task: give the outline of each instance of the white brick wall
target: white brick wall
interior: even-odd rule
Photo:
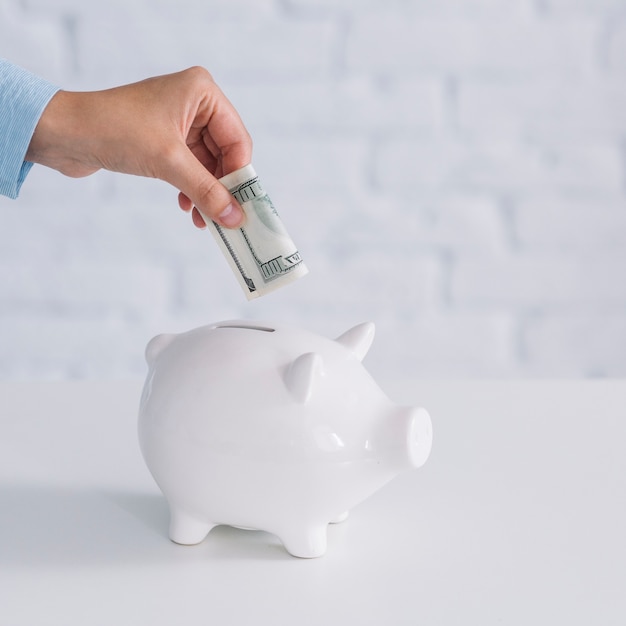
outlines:
[[[626,0],[153,0],[86,2],[80,0],[0,0],[0,54],[70,89],[103,88],[196,64],[206,65],[239,110],[255,141],[254,163],[311,271],[309,277],[258,301],[247,303],[209,233],[195,230],[176,204],[176,191],[161,182],[102,173],[77,181],[43,168],[34,168],[17,201],[0,198],[0,375],[3,379],[143,376],[143,346],[152,335],[234,317],[277,320],[335,336],[356,321],[375,320],[379,334],[366,363],[376,376],[497,377],[524,376],[625,376],[626,367]]]

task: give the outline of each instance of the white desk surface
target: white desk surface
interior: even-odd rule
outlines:
[[[168,510],[141,457],[136,438],[136,414],[141,382],[21,383],[0,385],[0,626],[86,626],[227,624],[458,625],[626,625],[626,381],[428,382],[382,385],[394,400],[426,406],[433,417],[435,447],[425,467],[401,475],[353,511],[347,522],[329,527],[328,553],[318,560],[302,560],[289,556],[271,534],[218,527],[197,547],[173,545],[167,538]]]

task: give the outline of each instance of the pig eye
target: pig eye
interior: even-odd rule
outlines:
[[[215,328],[221,328],[242,329],[259,331],[266,332],[275,332],[275,329],[269,327],[250,324],[229,323],[225,324],[221,324],[216,326]]]

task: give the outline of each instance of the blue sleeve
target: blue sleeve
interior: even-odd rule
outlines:
[[[22,184],[33,164],[24,160],[29,144],[38,122],[46,106],[59,88],[31,73],[0,58],[0,194],[16,199]]]

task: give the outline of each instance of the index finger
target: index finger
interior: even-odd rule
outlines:
[[[203,134],[203,139],[206,146],[217,159],[220,171],[216,171],[216,177],[221,177],[250,163],[252,158],[252,140],[237,111],[223,93],[220,90],[220,97],[206,125],[206,130]]]

